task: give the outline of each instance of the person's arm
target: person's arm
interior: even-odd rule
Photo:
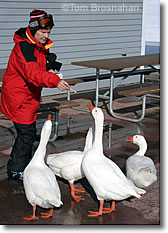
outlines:
[[[29,42],[20,42],[19,45],[20,52],[19,52],[16,54],[17,58],[17,62],[18,70],[26,81],[29,83],[29,82],[39,87],[48,87],[52,88],[57,87],[58,84],[61,80],[58,75],[53,73],[42,70],[42,69],[37,62],[37,58],[34,55],[34,50],[33,45],[28,43]],[[67,87],[69,90],[68,86],[70,85],[67,85]],[[65,89],[65,85],[63,85],[64,87]]]

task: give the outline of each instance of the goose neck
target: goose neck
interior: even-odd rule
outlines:
[[[139,149],[137,153],[135,154],[138,155],[144,156],[147,150],[147,144],[145,143],[143,144],[139,144],[138,147],[139,145]]]
[[[103,151],[103,122],[97,122],[96,120],[95,125],[95,136],[94,143],[94,147],[100,151],[104,152]]]

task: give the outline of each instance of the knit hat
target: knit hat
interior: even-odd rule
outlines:
[[[32,36],[34,36],[37,30],[42,29],[44,29],[48,27],[52,28],[54,25],[54,24],[53,20],[52,15],[48,14],[43,10],[39,10],[35,9],[30,13],[30,17],[29,26]]]

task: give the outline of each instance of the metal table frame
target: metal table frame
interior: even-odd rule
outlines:
[[[139,122],[143,120],[145,115],[146,103],[146,95],[142,96],[142,113],[140,117],[136,119],[127,117],[120,115],[116,114],[113,110],[114,89],[116,86],[114,84],[114,71],[111,71],[110,84],[110,88],[108,93],[107,91],[104,95],[100,95],[99,92],[99,69],[97,69],[96,72],[96,101],[95,106],[98,107],[99,102],[99,98],[110,101],[109,104],[109,112],[111,116],[117,119],[124,120],[132,122]],[[108,94],[109,92],[109,96]],[[142,81],[142,78],[141,79]]]
[[[107,66],[106,63],[106,59],[80,62],[73,62],[72,64],[86,67],[91,68],[96,68],[96,91],[95,102],[95,106],[98,107],[100,98],[105,100],[109,100],[109,114],[113,117],[122,120],[124,120],[132,122],[140,122],[144,119],[146,106],[146,102],[147,94],[142,96],[141,98],[142,102],[142,112],[140,117],[138,118],[132,118],[121,115],[116,114],[113,110],[114,90],[121,82],[122,80],[127,78],[134,73],[143,66],[148,66],[151,68],[151,72],[158,70],[159,72],[159,69],[157,69],[153,66],[156,61],[156,64],[160,64],[159,58],[159,54],[155,54],[153,55],[149,55],[130,57],[113,59],[107,59]],[[100,69],[109,70],[110,72],[110,84],[109,91],[108,91],[102,95],[99,94],[99,88],[100,90],[99,83]],[[114,86],[115,72],[116,71],[120,72],[122,69],[130,67],[135,67],[127,73],[116,86],[115,84]],[[140,81],[140,85],[145,82],[144,81],[144,76],[145,75],[141,74]],[[121,59],[121,64],[122,62],[124,63],[117,66],[117,61],[119,62],[120,60]],[[131,58],[136,60],[135,63],[131,62]],[[126,64],[127,59],[129,64]],[[143,63],[143,57],[145,61]],[[114,64],[113,63],[112,65],[113,61],[115,61]],[[103,64],[101,64],[101,60]],[[98,63],[96,66],[96,62]]]

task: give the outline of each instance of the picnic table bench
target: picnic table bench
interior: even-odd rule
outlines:
[[[96,68],[96,75],[94,79],[96,82],[96,108],[98,105],[100,98],[105,100],[109,100],[109,111],[110,115],[118,119],[125,120],[133,122],[139,122],[143,120],[145,115],[146,103],[146,98],[148,94],[158,93],[160,90],[160,86],[156,85],[154,86],[150,84],[148,87],[143,87],[144,80],[143,76],[150,73],[155,72],[160,72],[160,70],[154,66],[160,64],[160,54],[154,54],[150,55],[147,55],[127,57],[115,58],[95,60],[86,61],[72,62],[72,65],[82,66],[88,68]],[[122,81],[133,75],[141,75],[139,86],[139,88],[130,91],[128,90],[124,91],[120,91],[119,94],[125,96],[141,96],[142,100],[142,115],[138,118],[131,118],[116,114],[113,110],[113,101],[114,97],[113,96],[114,90],[121,82],[117,83],[117,85],[114,84],[114,78],[122,77],[121,81]],[[101,95],[99,94],[100,88],[99,81],[102,79],[106,79],[110,79],[110,84],[109,91]],[[100,75],[100,69],[110,71],[110,75],[103,75],[105,76]],[[131,70],[125,71],[121,71],[127,68],[132,68]],[[87,79],[82,78],[87,81]]]
[[[158,85],[149,85],[151,86],[147,86],[133,89],[132,91],[132,89],[130,90],[119,91],[118,94],[124,96],[142,96],[148,94],[152,94],[160,92],[160,86]]]
[[[43,112],[47,112],[47,115],[50,112],[54,114],[53,125],[54,130],[53,134],[50,138],[49,140],[50,142],[55,141],[58,136],[58,132],[59,118],[59,111],[63,109],[77,107],[81,105],[78,102],[74,101],[66,100],[68,101],[63,101],[59,102],[59,101],[47,103],[42,103],[41,101],[37,114],[37,116],[41,115]]]

